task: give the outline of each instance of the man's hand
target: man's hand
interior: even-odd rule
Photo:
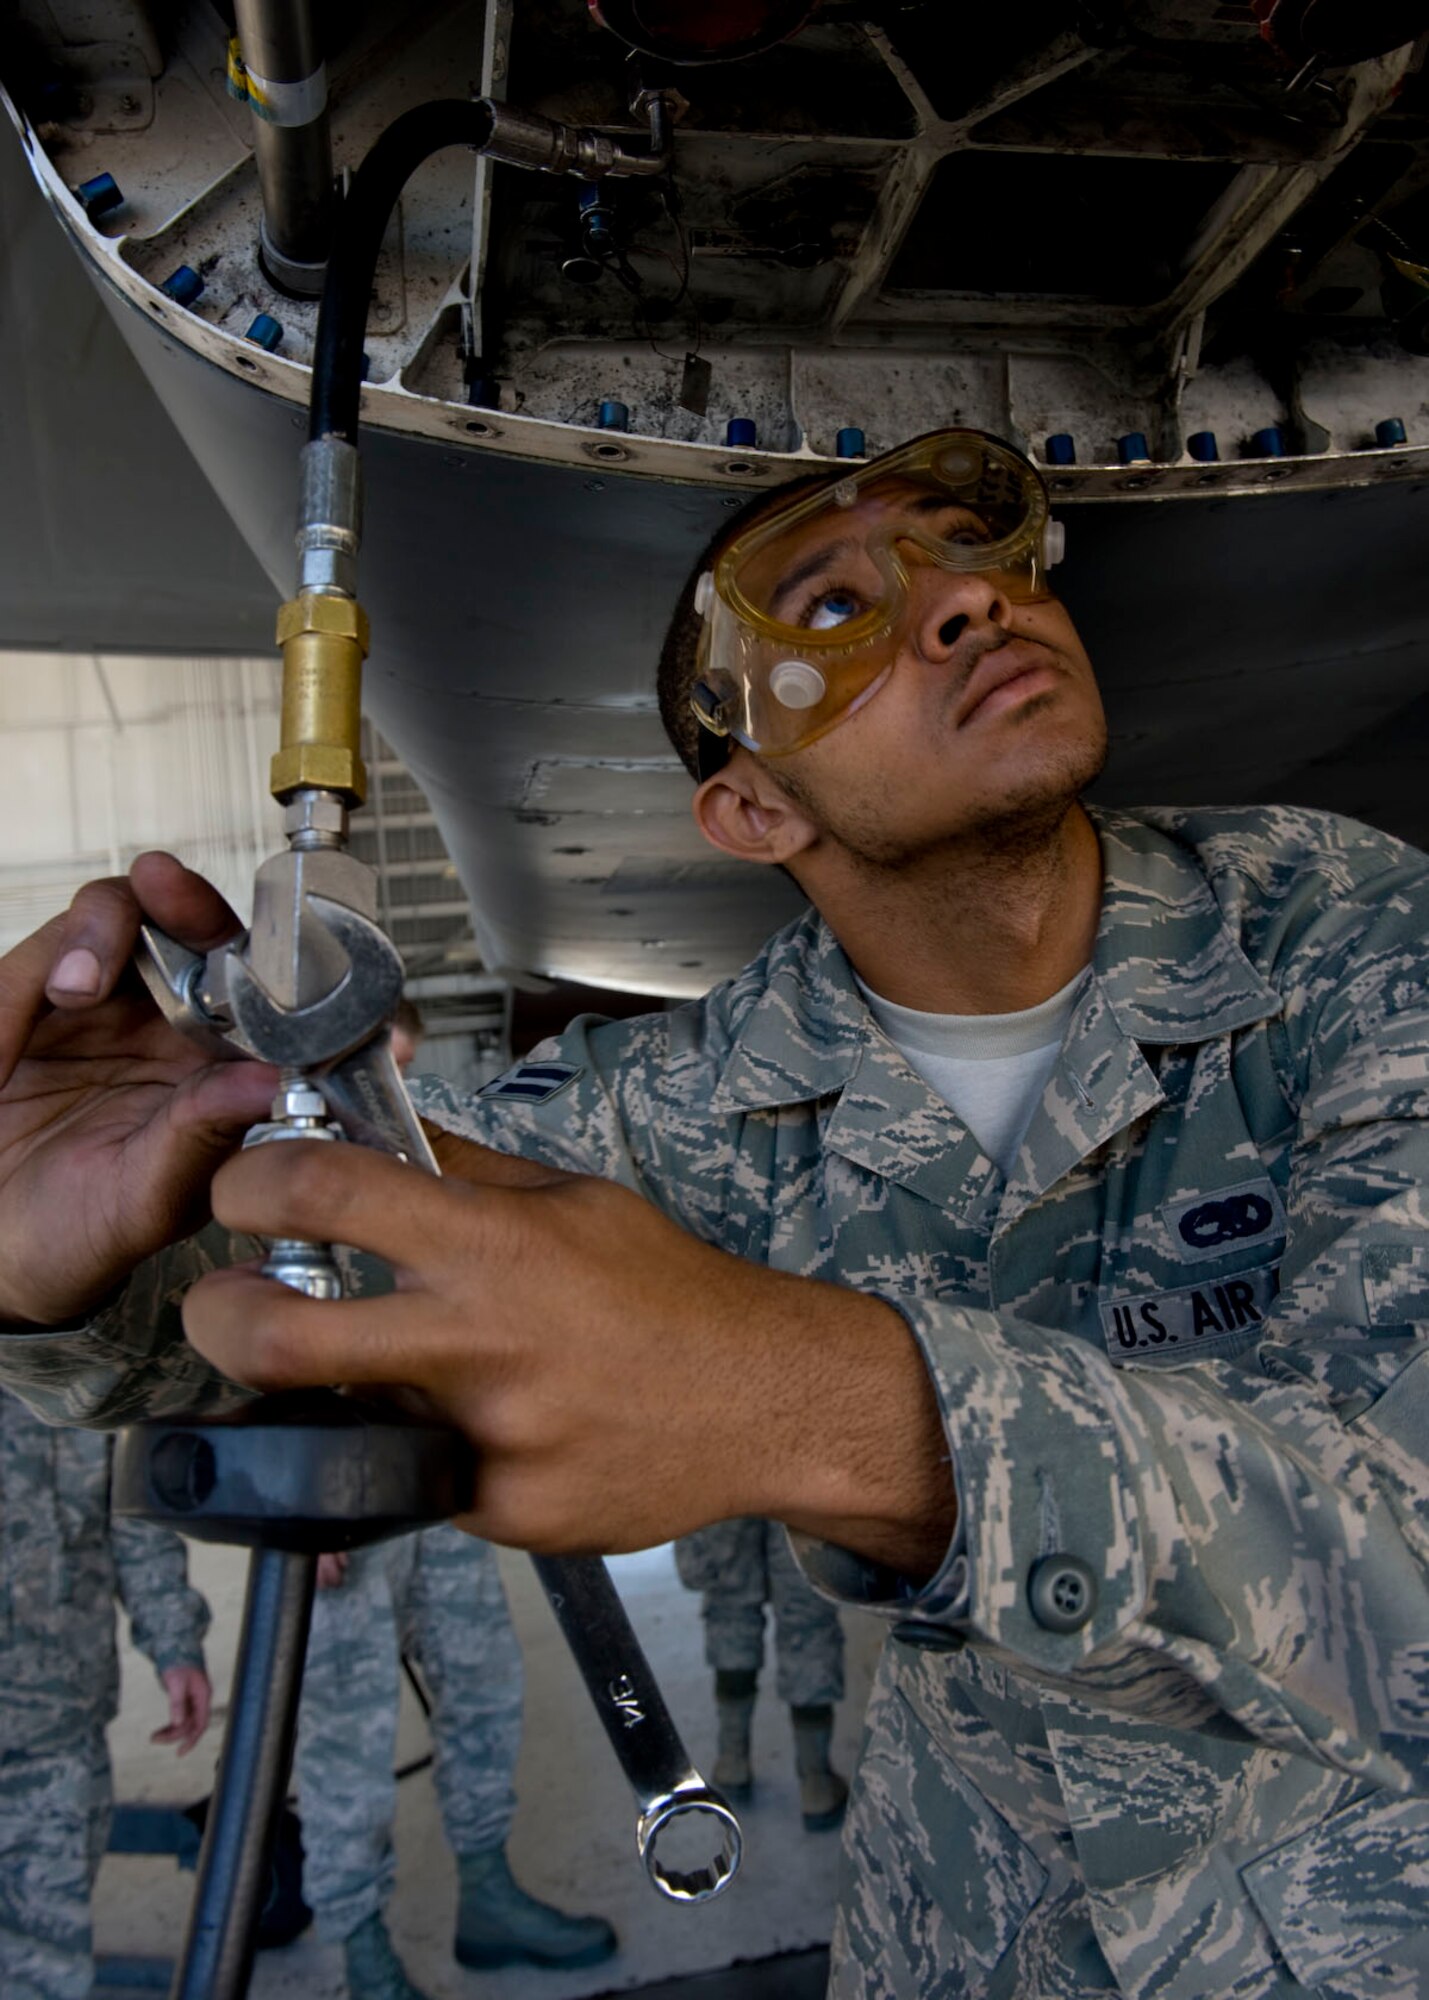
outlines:
[[[140,922],[147,916],[194,950],[208,950],[238,932],[237,919],[215,890],[168,855],[150,854],[136,860],[129,879],[89,883],[67,910],[0,960],[0,1321],[52,1324],[88,1312],[149,1255],[206,1221],[208,1180],[251,1123],[264,1116],[275,1087],[275,1072],[257,1063],[214,1061],[161,1018],[129,964]]]
[[[187,1295],[184,1324],[194,1345],[232,1379],[266,1390],[334,1383],[397,1391],[466,1433],[480,1454],[470,1527],[490,1539],[543,1551],[617,1551],[650,1545],[714,1520],[753,1512],[784,1520],[909,1570],[931,1570],[946,1549],[955,1509],[940,1418],[925,1367],[901,1318],[888,1305],[841,1287],[777,1274],[700,1243],[625,1189],[498,1155],[448,1136],[441,1141],[442,1182],[358,1146],[286,1144],[230,1159],[212,1183],[215,1215],[234,1229],[354,1244],[393,1266],[397,1290],[384,1297],[318,1303],[245,1269],[210,1273]]]
[[[338,1588],[345,1582],[349,1559],[346,1551],[331,1551],[318,1554],[316,1569],[316,1589],[325,1590]]]
[[[160,1678],[169,1700],[169,1723],[152,1734],[150,1740],[154,1744],[177,1743],[179,1757],[186,1755],[195,1747],[207,1728],[211,1709],[211,1683],[202,1667],[174,1667],[164,1671]]]

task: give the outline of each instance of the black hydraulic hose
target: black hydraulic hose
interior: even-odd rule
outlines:
[[[170,2000],[244,2000],[256,1949],[257,1923],[269,1890],[272,1845],[288,1782],[314,1592],[317,1556],[259,1547],[253,1551],[225,1740],[205,1829],[187,1935],[170,1991]]]
[[[739,1867],[740,1830],[729,1808],[692,1767],[604,1564],[596,1559],[540,1558],[535,1565],[604,1727],[636,1794],[638,1849],[655,1886],[675,1900],[701,1900],[720,1891]],[[430,154],[454,144],[485,151],[492,143],[497,114],[485,100],[432,102],[401,115],[377,140],[358,169],[340,209],[319,316],[313,359],[309,436],[314,445],[332,437],[355,449],[359,430],[362,349],[377,256],[389,217],[408,178]],[[511,159],[552,171],[580,171],[587,161],[599,171],[612,171],[620,159],[628,172],[657,173],[666,167],[663,109],[656,105],[649,155],[625,155],[598,136],[531,118],[506,137]],[[693,1814],[717,1821],[720,1844],[715,1861],[696,1871],[667,1868],[657,1857],[658,1836],[675,1819]],[[230,1988],[176,1987],[173,2000],[229,2000]],[[234,1717],[228,1744],[238,1761]]]
[[[485,147],[492,135],[492,113],[485,101],[439,100],[411,109],[397,118],[375,142],[354,175],[340,208],[320,309],[313,360],[309,435],[314,441],[330,434],[357,443],[363,345],[376,261],[389,218],[409,177],[430,155],[449,146]]]

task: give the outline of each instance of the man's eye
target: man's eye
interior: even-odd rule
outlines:
[[[956,546],[977,546],[986,545],[991,538],[986,528],[982,524],[962,523],[951,529],[943,538],[946,543]]]
[[[808,629],[817,630],[833,628],[858,616],[863,608],[856,596],[850,591],[836,590],[823,593],[813,604],[800,622]]]

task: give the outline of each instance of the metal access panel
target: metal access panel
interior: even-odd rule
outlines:
[[[789,41],[743,63],[684,71],[669,190],[624,184],[611,195],[610,229],[626,264],[603,263],[580,232],[577,185],[446,149],[409,182],[376,266],[361,409],[368,499],[362,583],[376,638],[366,686],[371,713],[427,791],[469,896],[488,963],[651,993],[694,993],[737,966],[794,901],[778,877],[731,868],[699,843],[654,706],[654,660],[679,585],[709,536],[747,496],[836,461],[841,433],[877,451],[946,422],[1014,437],[1040,460],[1070,543],[1060,582],[1102,671],[1115,742],[1101,795],[1119,800],[1288,798],[1338,806],[1421,840],[1426,620],[1419,587],[1429,456],[1429,89],[1417,45],[1359,47],[1304,77],[1260,33],[1251,10],[1192,0],[1075,13],[1039,3],[960,20],[959,63],[947,63],[944,8],[827,6]],[[68,41],[41,0],[18,0],[26,40],[0,33],[0,69],[28,167],[162,406],[276,592],[290,584],[293,460],[303,437],[316,306],[277,295],[257,254],[261,202],[250,115],[225,89],[225,24],[209,9],[95,0],[101,41]],[[405,7],[361,0],[328,20],[332,158],[345,170],[411,105],[471,90],[639,143],[621,46],[578,7],[475,0]],[[143,571],[156,626],[176,594],[216,627],[214,569],[175,532],[180,562]],[[153,463],[140,455],[95,474],[126,534],[153,512]],[[124,204],[95,216],[81,192],[99,165],[124,185]],[[282,324],[276,348],[251,337],[261,316]]]
[[[19,136],[0,119],[0,457],[0,648],[260,653],[271,648],[276,594],[125,346],[33,178]]]

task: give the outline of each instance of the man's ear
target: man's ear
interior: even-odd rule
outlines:
[[[739,859],[774,866],[786,865],[817,839],[817,828],[805,813],[742,746],[720,771],[703,782],[695,793],[692,808],[697,827],[713,846]]]

